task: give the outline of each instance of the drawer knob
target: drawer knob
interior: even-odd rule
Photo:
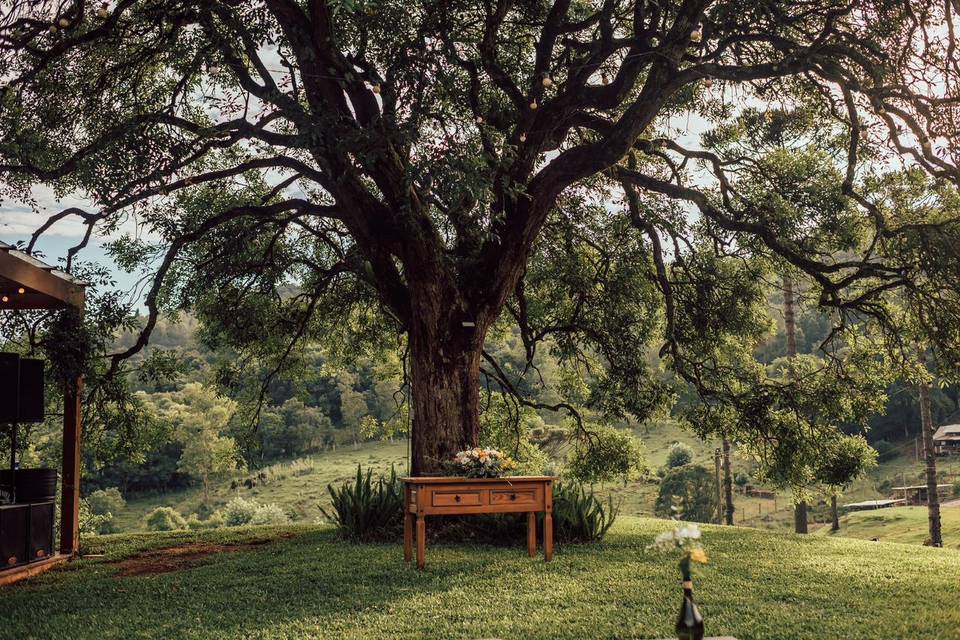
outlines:
[[[516,499],[516,494],[510,494],[510,500],[515,501]]]
[[[460,502],[461,500],[461,496],[456,494],[455,499],[456,502]]]

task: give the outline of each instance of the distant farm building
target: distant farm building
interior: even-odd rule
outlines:
[[[933,442],[936,455],[945,455],[960,454],[960,424],[953,424],[939,427],[933,436]]]
[[[869,500],[846,504],[842,507],[850,511],[871,510],[891,507],[896,506],[903,506],[907,501],[903,499],[880,499],[878,500]]]
[[[927,485],[919,485],[895,487],[891,489],[896,495],[900,495],[908,505],[926,505],[928,501],[927,498],[928,494]],[[949,491],[953,486],[950,484],[937,484],[937,492],[941,500],[948,495]]]

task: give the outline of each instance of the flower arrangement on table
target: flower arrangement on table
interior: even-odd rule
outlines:
[[[502,476],[516,468],[516,463],[508,456],[502,452],[491,448],[481,448],[477,447],[458,452],[450,462],[446,465],[452,474],[474,478],[494,478]]]
[[[701,640],[704,636],[704,627],[703,618],[693,600],[691,563],[699,563],[706,564],[708,560],[705,552],[700,543],[701,533],[696,524],[685,524],[669,531],[657,535],[653,543],[649,548],[666,553],[680,552],[679,568],[682,577],[683,601],[676,624],[676,632],[679,640]]]

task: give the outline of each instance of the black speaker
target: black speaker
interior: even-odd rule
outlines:
[[[43,422],[44,418],[44,360],[21,358],[19,372],[19,423],[28,423]]]
[[[0,507],[0,569],[23,564],[29,560],[29,556],[27,540],[28,522],[30,514],[30,505],[12,505]]]
[[[15,353],[0,353],[0,424],[4,423],[9,424],[17,421],[19,410],[19,383],[20,355]]]
[[[30,505],[29,542],[29,561],[36,561],[47,557],[52,554],[53,541],[54,502],[36,503]]]

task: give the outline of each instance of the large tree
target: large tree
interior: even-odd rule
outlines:
[[[577,361],[596,354],[611,372],[597,383],[596,405],[642,416],[660,397],[634,339],[661,335],[664,356],[692,384],[706,382],[696,346],[740,316],[735,296],[755,293],[727,276],[748,258],[795,269],[819,288],[819,304],[849,314],[883,315],[877,297],[910,284],[929,266],[885,249],[956,231],[955,222],[902,221],[878,208],[861,189],[865,172],[900,155],[940,180],[959,182],[957,2],[624,0],[488,1],[212,0],[123,0],[105,3],[13,1],[4,3],[0,24],[0,174],[5,197],[30,202],[32,186],[43,183],[90,203],[53,213],[26,248],[58,221],[75,217],[93,233],[116,234],[134,220],[144,233],[113,245],[116,260],[151,271],[145,301],[149,316],[139,340],[112,358],[113,371],[145,345],[161,311],[191,307],[207,322],[207,340],[229,342],[284,365],[309,340],[331,335],[350,340],[396,327],[406,334],[412,395],[414,472],[430,471],[454,451],[478,441],[481,370],[509,390],[512,382],[483,351],[484,339],[505,308],[521,328],[530,358],[544,339]],[[695,144],[694,134],[752,104],[806,103],[847,151],[832,160],[837,176],[825,214],[779,207],[775,195],[737,190],[736,172],[751,165],[751,157],[724,157]],[[560,280],[564,304],[534,299],[551,288],[542,275],[575,275],[574,252],[600,266],[586,279]],[[653,290],[625,277],[632,270],[652,282]],[[608,294],[633,306],[605,303]]]

